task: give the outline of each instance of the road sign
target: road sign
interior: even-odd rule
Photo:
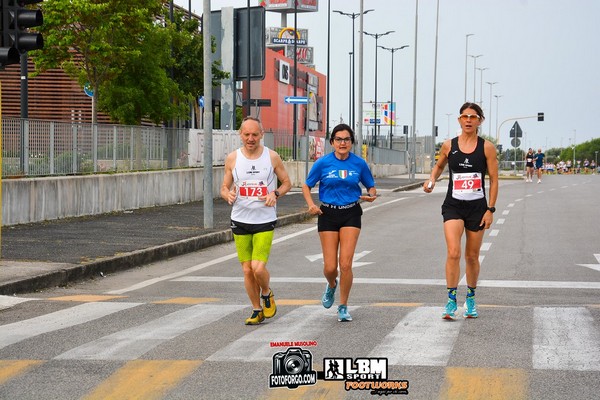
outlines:
[[[520,126],[516,120],[510,131],[510,135],[509,137],[513,138],[517,137],[516,138],[522,137],[522,130]],[[513,147],[517,147],[519,146],[515,146]]]
[[[518,148],[519,147],[521,143],[520,139],[516,138],[512,138],[511,141],[511,145],[516,148]]]
[[[308,104],[309,102],[309,98],[305,96],[288,96],[284,98],[285,103],[292,104]]]
[[[87,96],[92,97],[94,96],[94,92],[89,82],[84,85],[84,92]]]

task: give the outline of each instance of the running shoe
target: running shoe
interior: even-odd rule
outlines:
[[[276,313],[277,309],[274,299],[274,296],[272,290],[270,290],[268,295],[261,295],[261,297],[263,301],[263,313],[265,318],[269,318],[273,317]]]
[[[346,305],[339,305],[338,308],[338,321],[342,322],[351,321],[352,321],[352,318],[350,314],[348,313]]]
[[[265,318],[262,310],[253,310],[251,317],[250,317],[245,320],[245,324],[248,325],[257,325],[264,321]]]
[[[542,182],[541,181],[539,178],[537,182],[538,184]]]
[[[449,299],[442,314],[442,319],[454,320],[456,319],[456,315],[457,307],[456,301],[451,300]]]
[[[463,315],[464,318],[476,318],[478,317],[478,313],[476,307],[475,297],[473,296],[471,297],[467,297],[464,305],[465,309],[465,311]]]
[[[328,309],[329,308],[333,305],[335,297],[335,292],[337,288],[338,284],[338,280],[336,279],[335,283],[335,287],[331,288],[330,288],[328,284],[326,285],[326,289],[322,297],[322,303],[323,307]]]

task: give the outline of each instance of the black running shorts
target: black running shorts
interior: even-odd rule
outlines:
[[[322,204],[320,208],[324,214],[318,215],[318,232],[327,231],[338,231],[344,227],[352,227],[361,228],[361,217],[363,213],[362,208],[358,202],[349,207],[347,206],[343,206],[339,207]]]
[[[485,198],[471,201],[464,201],[453,199],[450,201],[445,201],[442,205],[442,214],[444,222],[451,220],[463,220],[464,222],[465,228],[471,231],[477,231],[482,230],[486,227],[480,225],[483,216],[487,210],[487,200]]]

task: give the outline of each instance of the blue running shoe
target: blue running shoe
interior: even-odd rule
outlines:
[[[455,320],[456,318],[457,305],[455,301],[449,299],[442,314],[442,318],[444,319],[451,320]]]
[[[348,313],[346,305],[339,305],[338,308],[338,321],[343,322],[348,321],[352,321],[352,318],[350,314]]]
[[[467,297],[464,305],[465,309],[465,311],[463,315],[464,318],[476,318],[478,317],[478,313],[476,307],[475,297],[473,296],[471,297]]]
[[[336,279],[335,283],[335,287],[331,288],[330,288],[328,284],[326,285],[326,289],[322,297],[322,303],[323,307],[328,309],[329,308],[333,305],[335,296],[335,292],[337,288],[338,284],[338,280]]]

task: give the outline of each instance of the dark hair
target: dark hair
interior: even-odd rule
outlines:
[[[459,114],[462,114],[465,109],[469,108],[475,110],[477,114],[481,117],[481,120],[484,120],[485,118],[483,111],[479,105],[475,103],[467,102],[462,105],[460,109]]]
[[[346,124],[342,123],[334,127],[332,131],[331,136],[329,140],[331,145],[336,137],[336,133],[342,131],[347,131],[350,135],[351,141],[353,145],[355,142],[355,137],[354,132],[350,126]]]
[[[256,122],[259,126],[260,132],[263,132],[263,127],[260,119],[255,117],[250,116],[246,116],[242,121],[240,125],[240,130],[241,132],[242,125],[247,121],[252,121]]]

